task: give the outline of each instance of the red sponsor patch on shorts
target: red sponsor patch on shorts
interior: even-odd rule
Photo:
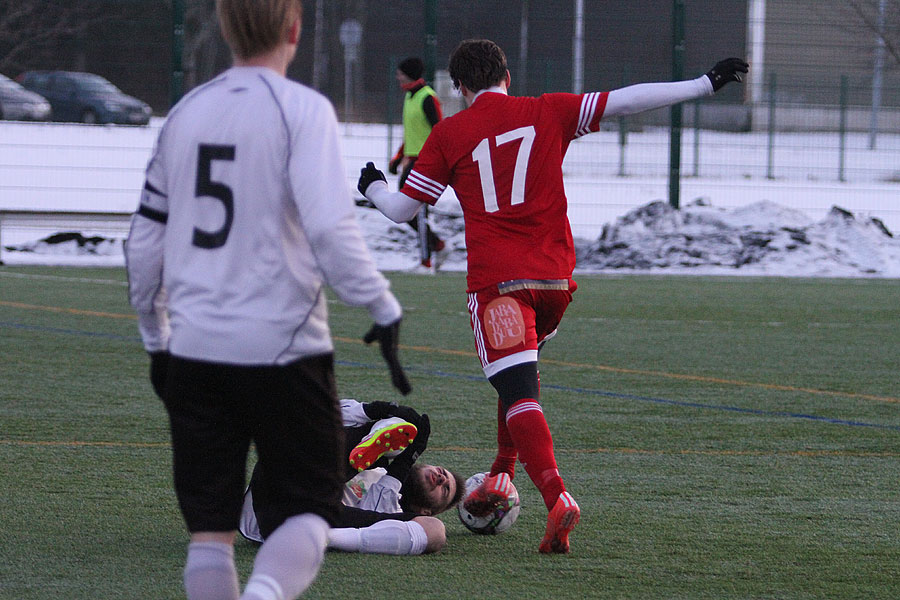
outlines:
[[[521,310],[517,302],[510,297],[501,297],[495,299],[488,304],[484,310],[483,317],[484,328],[488,344],[494,349],[501,350],[524,343],[526,330]]]

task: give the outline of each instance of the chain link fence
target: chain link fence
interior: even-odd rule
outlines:
[[[488,37],[498,42],[508,54],[513,94],[534,95],[546,92],[608,90],[637,82],[670,80],[673,67],[673,16],[679,3],[684,9],[683,76],[697,77],[726,56],[744,56],[751,62],[751,73],[744,85],[731,85],[714,98],[683,106],[681,145],[682,202],[708,196],[714,204],[745,201],[755,194],[802,210],[823,211],[831,203],[876,214],[900,230],[900,0],[633,0],[624,4],[590,0],[394,0],[306,0],[302,42],[288,76],[316,88],[331,99],[345,126],[349,160],[387,159],[399,144],[402,95],[394,79],[394,65],[407,56],[424,54],[427,34],[435,37],[435,84],[447,114],[463,108],[443,69],[455,44],[468,37]],[[105,76],[123,90],[150,103],[159,118],[167,113],[178,85],[186,91],[226,69],[231,59],[215,24],[213,0],[0,0],[0,73],[13,78],[30,69],[86,70]],[[635,204],[666,198],[669,169],[669,110],[663,110],[605,123],[603,131],[574,142],[564,165],[568,189],[587,190],[573,196],[573,226],[591,232]],[[6,148],[7,164],[0,164],[0,209],[19,191],[15,149]],[[434,23],[426,23],[426,5],[432,5]],[[359,166],[348,163],[348,179]]]

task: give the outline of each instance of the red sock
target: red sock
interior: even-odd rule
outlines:
[[[527,398],[519,400],[510,407],[506,416],[507,427],[519,453],[519,459],[529,476],[540,492],[548,510],[552,509],[561,493],[565,491],[565,485],[559,473],[553,450],[553,441],[541,407],[536,400]]]
[[[498,399],[497,435],[498,451],[495,460],[491,468],[490,475],[492,476],[502,472],[509,474],[511,479],[514,477],[517,454],[517,450],[507,427],[506,420],[506,413],[499,398]]]

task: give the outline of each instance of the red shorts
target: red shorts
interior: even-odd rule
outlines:
[[[556,330],[577,286],[572,279],[550,280],[523,280],[506,281],[468,294],[468,305],[475,341],[476,350],[486,376],[490,377],[500,371],[517,364],[537,361],[539,344]]]

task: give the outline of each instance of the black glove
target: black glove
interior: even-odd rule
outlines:
[[[430,433],[430,421],[427,414],[423,414],[419,420],[416,437],[413,441],[405,450],[395,457],[387,468],[387,474],[395,478],[401,482],[404,482],[415,463],[421,454],[425,451]]]
[[[402,156],[398,155],[389,162],[389,169],[388,167],[389,173],[394,175],[398,174],[400,165],[402,161]]]
[[[376,324],[365,334],[363,340],[367,345],[378,339],[382,355],[390,370],[392,384],[404,395],[409,394],[412,388],[400,364],[397,353],[398,348],[399,330],[401,319],[398,319],[392,323],[384,326]]]
[[[738,58],[729,58],[718,62],[707,74],[713,87],[715,93],[727,83],[731,81],[741,82],[743,79],[741,73],[748,73],[749,64],[742,59]]]
[[[162,399],[164,396],[165,385],[167,376],[169,360],[171,356],[169,352],[165,351],[149,352],[150,360],[150,380],[155,393]]]
[[[361,172],[357,187],[361,194],[366,195],[366,191],[373,182],[380,180],[386,182],[386,178],[382,172],[376,168],[373,162],[368,162]]]
[[[398,417],[417,426],[422,416],[416,411],[409,407],[382,401],[376,401],[363,404],[363,410],[370,419],[374,421],[390,417]]]

